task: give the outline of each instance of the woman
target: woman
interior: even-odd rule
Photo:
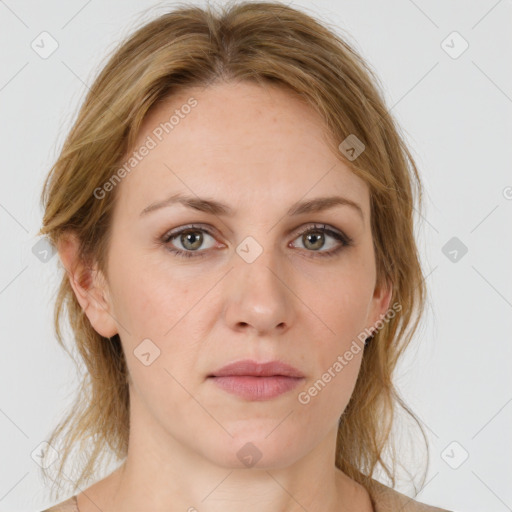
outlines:
[[[394,491],[396,460],[386,461],[395,409],[399,405],[414,418],[391,382],[394,369],[417,327],[426,294],[413,231],[414,185],[422,201],[418,171],[386,108],[372,72],[348,44],[312,17],[277,2],[229,4],[220,14],[197,7],[180,7],[143,26],[120,46],[96,79],[45,185],[42,198],[45,210],[42,231],[58,249],[63,275],[56,307],[56,333],[65,348],[59,323],[66,306],[75,341],[86,368],[77,404],[48,440],[51,447],[62,439],[61,458],[54,484],[72,479],[74,496],[47,510],[86,511],[192,510],[338,511],[441,511]],[[111,452],[122,464],[111,474],[90,486],[96,464]],[[77,475],[68,473],[66,462],[77,445],[85,462]],[[392,482],[388,487],[371,477],[379,465]]]

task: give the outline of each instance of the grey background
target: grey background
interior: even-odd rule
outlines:
[[[418,215],[417,233],[430,291],[424,322],[398,372],[397,384],[405,400],[423,422],[430,441],[431,461],[427,483],[416,499],[460,512],[512,511],[512,388],[510,380],[512,313],[511,227],[512,211],[512,59],[512,1],[336,1],[294,1],[295,5],[338,27],[377,72],[384,86],[387,103],[400,125],[416,158],[426,191],[426,210]],[[0,228],[1,239],[0,298],[2,342],[0,403],[0,511],[40,510],[50,503],[30,454],[46,437],[72,398],[75,376],[72,364],[58,347],[53,332],[52,304],[56,287],[56,255],[45,263],[32,252],[41,220],[39,196],[43,180],[58,152],[86,91],[111,48],[138,25],[164,11],[169,2],[145,13],[155,2],[130,0],[46,1],[0,0],[0,143],[1,147]],[[43,59],[30,45],[45,30],[59,43],[55,53]],[[463,243],[469,251],[455,260],[449,251]],[[464,46],[451,32],[457,31],[470,47],[453,59]],[[405,461],[415,456],[405,443],[402,454]],[[456,469],[452,467],[467,453],[470,457]],[[411,492],[404,479],[398,490]]]

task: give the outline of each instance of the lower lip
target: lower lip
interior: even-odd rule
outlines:
[[[237,395],[248,400],[252,400],[256,401],[272,399],[293,389],[304,379],[298,378],[282,376],[261,377],[253,376],[225,376],[223,377],[209,377],[218,386],[229,393]]]

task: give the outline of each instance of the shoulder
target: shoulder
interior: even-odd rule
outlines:
[[[77,506],[76,495],[70,498],[41,512],[79,512]]]
[[[422,503],[411,498],[373,479],[373,489],[368,489],[375,512],[396,512],[396,510],[400,510],[400,512],[452,512],[447,510]]]

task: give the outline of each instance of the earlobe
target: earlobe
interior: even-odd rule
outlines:
[[[77,300],[87,316],[93,328],[101,335],[105,337],[111,337],[118,333],[117,325],[111,311],[112,307],[109,298],[107,284],[101,273],[96,267],[92,268],[79,258],[79,241],[75,234],[64,234],[58,242],[58,251],[60,260],[67,274],[69,281]]]

